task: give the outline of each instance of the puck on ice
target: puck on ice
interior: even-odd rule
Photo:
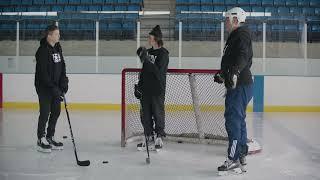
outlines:
[[[63,139],[66,139],[67,137],[68,136],[63,136]]]
[[[103,161],[103,163],[108,163],[108,161]]]

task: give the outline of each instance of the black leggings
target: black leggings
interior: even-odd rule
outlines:
[[[55,129],[57,121],[60,115],[61,109],[61,103],[59,99],[54,97],[53,96],[48,90],[44,89],[37,89],[37,92],[39,100],[40,113],[38,121],[38,128],[37,133],[38,139],[39,139],[46,136],[46,137],[50,137],[54,136],[55,132]],[[45,130],[48,119],[49,121],[47,129],[47,135],[45,131]]]
[[[162,136],[165,136],[165,130],[164,132],[165,126],[165,115],[164,102],[165,98],[164,94],[159,96],[142,96],[141,101],[141,109],[140,113],[141,117],[141,121],[145,131],[146,135],[149,136],[154,132]],[[156,124],[155,125],[155,126],[152,125]]]

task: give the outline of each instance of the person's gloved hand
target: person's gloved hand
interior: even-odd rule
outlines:
[[[233,68],[230,68],[226,74],[225,83],[226,88],[229,89],[235,89],[237,84],[238,79],[240,74],[239,70],[235,67],[231,67]]]
[[[54,88],[53,89],[53,95],[55,99],[61,102],[62,100],[63,102],[63,95],[64,95],[62,91],[57,87],[56,87]]]
[[[68,91],[68,85],[69,81],[68,77],[64,77],[66,78],[62,81],[60,87],[61,85],[61,89],[64,94],[66,94]]]
[[[140,88],[138,84],[135,84],[134,87],[134,94],[137,99],[141,99],[142,95],[141,89]]]
[[[217,84],[221,84],[224,83],[224,79],[223,76],[221,72],[217,72],[214,77],[214,82],[219,83]]]
[[[144,63],[147,59],[148,58],[147,49],[144,47],[140,47],[136,50],[138,51],[136,52],[140,59],[141,63]]]

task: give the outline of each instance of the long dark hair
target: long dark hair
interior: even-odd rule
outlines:
[[[162,47],[164,44],[163,40],[159,38],[154,36],[154,39],[157,43],[159,47]]]

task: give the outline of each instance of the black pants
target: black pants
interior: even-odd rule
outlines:
[[[158,96],[142,96],[141,101],[141,108],[140,113],[141,117],[141,121],[146,134],[148,136],[152,135],[153,133],[154,132],[162,136],[165,136],[165,130],[164,132],[165,124],[165,111],[164,106],[165,94]]]
[[[61,103],[59,99],[52,96],[50,92],[46,89],[44,89],[36,88],[39,100],[40,113],[38,121],[38,126],[37,135],[39,139],[46,136],[46,137],[50,137],[54,136],[56,124],[61,111]],[[45,129],[48,121],[49,121],[47,129],[47,133],[46,135]]]

